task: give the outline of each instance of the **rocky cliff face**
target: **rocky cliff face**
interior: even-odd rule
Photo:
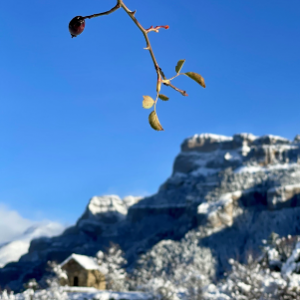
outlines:
[[[140,199],[129,197],[122,200],[116,196],[95,197],[91,199],[84,213],[75,226],[68,228],[62,235],[52,238],[43,238],[32,241],[28,254],[24,255],[18,263],[12,263],[0,270],[0,286],[8,284],[14,289],[19,289],[22,282],[34,277],[39,279],[48,260],[62,261],[71,253],[94,255],[98,250],[106,247],[110,241],[118,242],[126,253],[130,263],[134,263],[136,257],[164,239],[171,239],[180,241],[182,237],[196,236],[200,245],[210,248],[218,263],[216,273],[219,277],[229,267],[227,263],[229,258],[242,259],[248,251],[258,252],[261,240],[267,238],[272,231],[283,235],[300,233],[300,135],[291,141],[284,138],[270,135],[259,137],[249,134],[239,134],[229,137],[210,134],[200,134],[187,139],[181,144],[181,151],[175,160],[172,174],[153,196]]]

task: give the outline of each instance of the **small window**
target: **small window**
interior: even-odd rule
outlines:
[[[74,277],[74,282],[73,286],[79,286],[79,281],[77,276]]]

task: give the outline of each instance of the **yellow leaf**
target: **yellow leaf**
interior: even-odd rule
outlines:
[[[193,72],[186,72],[188,73],[183,73],[195,81],[199,84],[204,88],[206,87],[204,79],[200,74]]]
[[[143,96],[143,100],[142,104],[143,108],[149,109],[150,108],[153,106],[155,102],[152,97],[148,96]]]
[[[149,116],[149,120],[150,126],[154,129],[158,131],[162,131],[164,130],[161,125],[159,121],[158,117],[155,111],[152,111]]]
[[[169,97],[166,96],[162,94],[158,94],[160,95],[158,96],[161,100],[165,101],[169,100]]]
[[[181,70],[185,62],[185,60],[179,60],[175,68],[176,72],[176,73],[180,73]]]

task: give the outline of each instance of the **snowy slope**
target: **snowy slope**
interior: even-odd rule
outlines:
[[[42,223],[34,225],[30,227],[20,236],[16,239],[7,243],[0,245],[0,268],[7,264],[7,263],[12,262],[18,261],[21,256],[27,253],[30,245],[30,241],[36,238],[43,237],[50,237],[55,236],[61,234],[65,227],[60,224],[52,222]]]

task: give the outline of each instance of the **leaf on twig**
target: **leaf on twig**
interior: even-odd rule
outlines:
[[[180,73],[181,70],[185,62],[185,60],[179,60],[175,68],[176,72],[176,73]]]
[[[152,107],[153,106],[155,102],[152,97],[148,96],[143,96],[143,100],[142,104],[143,108],[148,109]]]
[[[184,73],[184,74],[192,79],[202,86],[204,88],[206,87],[204,79],[200,74],[193,72],[188,72]]]
[[[155,111],[152,111],[149,116],[149,120],[150,126],[154,129],[158,131],[162,131],[164,130],[160,123],[157,115]]]
[[[161,100],[166,101],[170,100],[168,99],[170,98],[162,94],[158,94],[160,95],[158,96]]]

